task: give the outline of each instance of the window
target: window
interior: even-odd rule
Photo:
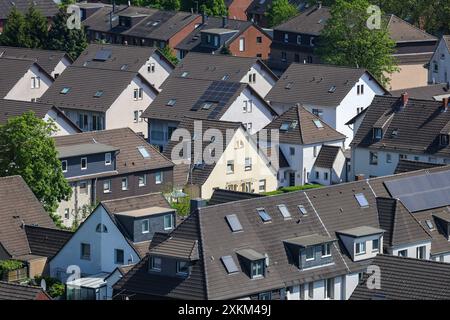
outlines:
[[[40,88],[40,77],[31,77],[31,87],[32,89],[36,89]]]
[[[392,163],[392,155],[389,153],[387,153],[386,156],[386,163]]]
[[[252,123],[250,122],[248,123],[246,123],[245,126],[247,131],[251,132],[252,128]]]
[[[281,204],[277,206],[284,219],[290,219],[291,217],[291,215],[288,209],[285,204]]]
[[[290,155],[293,156],[295,155],[295,148],[294,147],[290,147]]]
[[[433,230],[434,230],[434,226],[431,220],[425,220],[425,223],[430,231]]]
[[[155,63],[149,63],[147,68],[149,73],[154,73],[155,71]]]
[[[256,38],[256,43],[261,44],[262,42],[262,38],[263,37],[259,36],[257,37]]]
[[[231,174],[234,173],[234,161],[232,160],[228,160],[227,163],[227,174]]]
[[[310,40],[310,46],[314,46],[315,42],[313,41],[315,40],[314,37],[311,37]]]
[[[314,146],[313,149],[313,156],[316,157],[317,157],[317,146]]]
[[[252,170],[252,158],[248,157],[246,158],[245,159],[245,171],[249,171]]]
[[[163,181],[163,172],[159,171],[160,172],[156,172],[155,175],[155,184],[161,184]]]
[[[271,292],[263,292],[265,293],[260,293],[259,296],[259,300],[271,300]]]
[[[421,246],[416,248],[416,258],[419,259],[426,259],[426,255],[425,257],[426,252],[426,248],[425,246]]]
[[[380,128],[374,128],[373,131],[373,138],[376,140],[381,140],[382,138],[382,129]]]
[[[150,155],[146,148],[143,146],[139,146],[138,149],[139,152],[143,158],[150,158]]]
[[[308,247],[305,249],[306,261],[310,261],[315,260],[315,256],[314,254],[315,252],[314,247]]]
[[[241,51],[241,52],[245,51],[245,38],[240,38],[239,41],[239,51]]]
[[[141,100],[143,99],[143,88],[139,88],[138,91],[138,99]]]
[[[87,183],[88,182],[83,181],[79,183],[80,193],[83,194],[87,195],[88,194]]]
[[[313,122],[315,124],[316,128],[320,129],[323,128],[323,125],[321,121],[317,119],[314,119]]]
[[[364,93],[364,86],[362,83],[361,85],[357,85],[357,95],[363,95]]]
[[[164,230],[169,230],[174,228],[174,221],[172,213],[164,216]]]
[[[65,208],[64,211],[64,217],[65,219],[69,219],[70,209],[69,208]]]
[[[69,93],[70,89],[69,87],[63,87],[60,92],[60,94],[65,94]]]
[[[87,159],[88,158],[84,157],[82,158],[81,159],[81,170],[86,170],[87,168]]]
[[[111,191],[111,180],[105,180],[103,183],[103,192],[106,193],[110,193]]]
[[[67,160],[62,160],[61,162],[62,168],[62,172],[67,172],[68,168]]]
[[[114,252],[115,260],[115,264],[124,264],[124,251],[121,249],[115,249]]]
[[[150,256],[150,269],[153,271],[161,271],[162,262],[161,258],[152,256],[151,258]]]
[[[181,77],[186,78],[189,74],[189,72],[185,71],[181,74]]]
[[[286,32],[284,35],[284,42],[287,43],[289,42],[289,36]]]
[[[214,36],[214,46],[217,47],[219,46],[219,37],[218,36]]]
[[[445,134],[441,134],[440,137],[440,144],[441,146],[445,146],[449,145],[449,135]]]
[[[133,98],[134,100],[138,100],[139,96],[139,89],[134,89]]]
[[[83,260],[90,260],[91,256],[90,244],[85,243],[81,243],[81,253],[80,258]]]
[[[402,250],[398,251],[398,256],[401,257],[407,257],[407,250],[405,249],[406,250]]]
[[[328,172],[324,172],[324,180],[327,181],[328,181],[328,176],[329,176]]]
[[[96,98],[100,98],[103,94],[103,90],[99,90],[95,92],[94,97]]]
[[[281,60],[282,62],[286,62],[287,60],[287,56],[286,52],[282,51],[284,52],[281,52]]]
[[[297,44],[301,45],[302,41],[302,39],[301,35],[297,35]]]
[[[111,153],[105,153],[105,165],[111,165]]]
[[[314,297],[314,283],[312,282],[311,281],[308,285],[308,295],[309,299],[313,299]]]
[[[355,197],[359,205],[364,208],[364,207],[368,207],[369,205],[369,204],[364,194],[362,193],[357,193],[359,194],[355,194]]]
[[[134,123],[137,123],[139,119],[139,111],[137,110],[133,112],[134,116],[133,119]]]
[[[399,159],[405,159],[406,160],[407,159],[407,155],[403,154],[399,154]]]
[[[148,219],[141,221],[141,230],[142,234],[150,233],[149,232],[149,221]]]
[[[252,100],[246,100],[248,101],[244,101],[244,105],[243,112],[246,113],[250,113],[252,112],[252,108],[253,104]]]
[[[138,186],[141,187],[146,186],[147,183],[146,174],[141,174],[143,175],[139,175],[138,178]]]
[[[372,242],[372,252],[377,252],[381,249],[379,247],[380,243],[380,239],[378,237],[377,239],[373,239]]]
[[[253,261],[251,265],[252,265],[251,272],[251,276],[252,278],[263,277],[264,275],[264,260],[261,260],[257,261]]]
[[[366,250],[365,251],[366,243],[364,242],[358,242],[356,243],[355,244],[355,251],[356,255],[365,254]]]
[[[378,163],[378,153],[376,152],[370,152],[370,157],[369,161],[370,165],[377,165]]]
[[[167,106],[174,106],[176,103],[176,99],[171,99],[167,102]]]
[[[265,192],[266,190],[266,179],[261,179],[263,180],[259,180],[259,192]]]
[[[320,178],[320,174],[317,170],[315,173],[315,178],[318,179]]]
[[[100,223],[98,224],[97,224],[96,228],[96,232],[99,233],[106,233],[108,232],[107,228],[104,224]]]
[[[243,230],[242,226],[236,214],[232,214],[225,216],[225,218],[227,222],[230,227],[232,232],[238,232]]]
[[[325,243],[327,244],[322,244],[321,248],[322,250],[321,249],[322,254],[322,258],[325,257],[331,256],[331,247],[330,243]]]
[[[334,279],[332,278],[330,278],[325,280],[325,287],[324,298],[327,299],[334,299]]]
[[[126,177],[124,178],[122,178],[121,183],[121,187],[123,191],[128,190],[128,178]]]
[[[269,222],[271,222],[271,217],[264,208],[259,208],[258,207],[257,212],[264,223]]]
[[[298,205],[298,208],[301,214],[305,216],[307,215],[307,212],[306,208],[302,205]]]
[[[176,265],[176,270],[177,274],[185,276],[188,275],[189,271],[189,266],[188,262],[184,261],[178,261]]]

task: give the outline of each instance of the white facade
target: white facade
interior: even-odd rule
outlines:
[[[445,40],[442,37],[430,61],[430,64],[428,72],[428,83],[447,83],[450,79],[450,53]]]
[[[328,185],[341,183],[347,181],[346,158],[341,148],[337,154],[334,162],[332,168],[323,168],[315,166],[313,168],[309,180],[313,180],[313,181],[322,185]]]
[[[160,86],[167,78],[173,70],[174,67],[165,60],[161,55],[157,53],[153,53],[148,59],[144,65],[140,68],[138,72],[142,76],[153,86],[160,91]]]
[[[68,135],[78,133],[78,130],[75,129],[72,124],[70,124],[68,120],[64,117],[63,117],[59,114],[54,109],[50,109],[48,113],[45,115],[44,120],[48,122],[51,118],[53,120],[56,126],[56,132],[54,132],[53,136],[57,136]]]
[[[66,68],[71,65],[71,62],[65,55],[58,63],[55,67],[53,71],[51,72],[51,76],[55,79],[60,75],[61,75]]]
[[[321,280],[315,281],[301,285],[292,286],[286,291],[286,300],[342,300],[346,299],[345,284],[345,276],[338,276],[329,280],[329,284],[331,282],[333,286],[332,293],[328,293],[326,287],[326,280]]]
[[[35,101],[43,95],[48,89],[52,84],[54,80],[50,76],[37,66],[37,64],[33,64],[30,69],[26,72],[8,93],[2,98],[7,99],[25,101]]]
[[[367,236],[359,237],[352,237],[347,235],[341,234],[339,237],[353,261],[360,261],[373,258],[379,253],[383,254],[383,236],[380,234],[376,234]],[[357,251],[357,247],[359,243],[364,243],[364,250],[359,252]],[[379,248],[373,248],[373,240],[378,240]]]
[[[267,94],[273,87],[277,81],[269,72],[258,63],[255,63],[248,72],[239,82],[248,83],[263,99]]]
[[[425,253],[425,259],[430,261],[431,257],[431,241],[423,241],[421,242],[415,243],[398,246],[394,247],[389,250],[389,254],[396,256],[399,256],[401,252],[402,254],[406,252],[406,257],[419,259],[418,252],[418,248],[420,247],[424,247]]]

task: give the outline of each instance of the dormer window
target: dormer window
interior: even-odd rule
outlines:
[[[366,252],[366,245],[365,241],[360,241],[362,242],[356,242],[355,245],[355,253],[356,255],[365,254]]]
[[[252,279],[257,278],[264,277],[265,273],[266,262],[269,259],[264,255],[252,249],[248,248],[247,249],[243,249],[236,251],[239,258],[247,271],[247,273]]]
[[[321,248],[322,258],[331,256],[331,244],[329,243],[324,243],[326,244],[322,244]]]
[[[254,278],[263,277],[264,275],[264,260],[261,260],[257,261],[253,261],[251,265],[251,277]]]
[[[440,137],[439,142],[440,140],[440,145],[443,146],[448,146],[449,144],[449,135],[447,134],[441,134]]]
[[[373,239],[372,242],[372,252],[378,252],[380,249],[380,240],[378,237],[377,239]]]
[[[376,140],[381,140],[382,138],[382,129],[380,128],[373,128],[373,139]]]
[[[310,261],[315,260],[315,247],[311,246],[312,247],[307,247],[305,250],[306,261]]]
[[[150,270],[160,272],[162,268],[162,262],[161,258],[157,257],[150,257],[149,266],[150,266]]]
[[[189,263],[185,261],[178,261],[176,265],[176,271],[177,275],[186,276],[189,274]]]

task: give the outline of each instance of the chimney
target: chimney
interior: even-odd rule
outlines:
[[[447,112],[448,110],[449,101],[449,97],[446,97],[442,99],[442,104],[441,108],[442,112]]]
[[[227,18],[228,17],[224,16],[222,18],[222,28],[226,28],[227,26]]]
[[[206,206],[206,200],[199,198],[195,198],[190,200],[190,213],[192,213],[196,211],[198,209]]]
[[[407,92],[405,92],[401,94],[401,99],[402,103],[401,107],[403,108],[406,107],[407,104],[409,99],[409,96]]]

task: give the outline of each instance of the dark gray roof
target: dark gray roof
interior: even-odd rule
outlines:
[[[450,123],[450,112],[441,112],[442,102],[425,100],[409,99],[406,107],[401,108],[401,98],[386,96],[375,96],[370,106],[368,107],[363,120],[351,144],[353,148],[358,147],[385,150],[390,150],[401,153],[400,152],[446,156],[450,156],[450,146],[443,147],[439,146],[439,136],[442,130],[449,127]],[[383,136],[381,140],[373,140],[373,134],[372,129],[379,124],[383,126]],[[398,134],[392,135],[393,130]]]
[[[58,12],[58,8],[55,2],[51,0],[16,0],[12,1],[6,0],[0,0],[0,20],[7,19],[8,16],[14,5],[21,13],[25,14],[28,10],[29,6],[34,5],[41,13],[45,17],[50,17],[54,16]]]
[[[213,205],[225,203],[247,199],[262,197],[264,195],[253,193],[243,192],[231,190],[217,188],[215,189],[214,189],[213,193],[209,201],[208,200],[208,205]]]
[[[402,93],[407,92],[410,98],[416,99],[427,100],[434,100],[441,101],[443,96],[450,96],[450,91],[447,84],[434,84],[430,85],[399,90],[392,91],[390,92],[392,96],[399,97]]]
[[[74,233],[70,231],[42,227],[30,225],[26,225],[25,230],[30,248],[32,254],[45,257],[52,258],[64,245],[70,238]]]
[[[312,246],[320,244],[332,242],[336,240],[335,238],[332,238],[328,236],[325,236],[317,234],[311,234],[313,235],[309,235],[292,238],[284,240],[284,242],[304,247]]]
[[[51,297],[40,287],[25,285],[2,281],[0,281],[0,300],[51,300]]]
[[[341,149],[340,147],[336,146],[323,145],[321,148],[314,164],[315,167],[325,168],[329,168],[329,169],[333,168],[333,165],[339,152]]]
[[[446,164],[431,163],[415,161],[402,159],[399,159],[397,166],[394,173],[395,174],[413,171],[431,168],[442,166]]]
[[[397,43],[405,42],[428,41],[437,41],[437,38],[418,28],[396,16],[392,14],[385,17],[390,20],[388,20],[388,27],[389,33],[392,39]]]
[[[385,230],[368,226],[358,226],[360,227],[349,228],[351,229],[341,230],[337,231],[337,233],[350,236],[353,237],[360,237],[367,236],[375,234],[380,234],[385,232]]]
[[[59,158],[65,158],[77,156],[87,155],[100,153],[117,151],[119,148],[108,145],[100,143],[80,143],[82,144],[77,144],[65,146],[61,146],[57,148]]]
[[[93,111],[100,112],[106,112],[136,76],[138,77],[151,88],[152,88],[156,95],[157,90],[150,84],[137,72],[103,69],[79,67],[70,66],[57,78],[53,84],[43,95],[39,100],[41,102],[54,104],[58,107],[62,108]],[[70,88],[66,94],[60,93],[64,88]],[[98,91],[104,91],[100,97],[94,96]]]
[[[369,274],[365,275],[364,280],[356,288],[350,298],[352,300],[450,300],[450,289],[448,285],[450,281],[450,264],[425,260],[416,259],[387,255],[378,255],[372,263],[380,268],[381,284],[381,289],[368,289],[367,283]]]
[[[279,25],[274,27],[274,30],[279,31],[284,31],[291,32],[314,35],[319,35],[325,26],[326,22],[331,16],[329,8],[323,6],[320,8],[314,6],[283,23]]]
[[[6,123],[9,118],[22,115],[25,112],[29,111],[33,111],[36,117],[43,119],[45,116],[53,106],[49,104],[35,102],[21,101],[5,99],[0,99],[0,124]]]

